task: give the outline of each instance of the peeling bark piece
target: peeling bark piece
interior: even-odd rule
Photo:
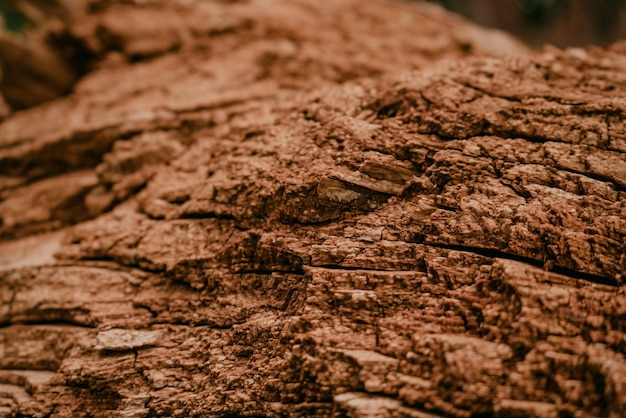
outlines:
[[[355,191],[348,189],[344,183],[340,181],[331,179],[322,179],[319,183],[317,189],[318,196],[322,199],[337,203],[347,204],[356,200],[361,197],[361,194]]]
[[[163,333],[162,331],[145,331],[118,329],[111,329],[105,331],[99,332],[96,338],[97,344],[94,348],[97,350],[120,351],[131,351],[155,345]]]

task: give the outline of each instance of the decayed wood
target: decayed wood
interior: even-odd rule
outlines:
[[[8,416],[245,416],[562,417],[623,416],[626,412],[626,298],[624,294],[626,215],[625,46],[564,51],[548,48],[532,53],[500,34],[515,55],[488,58],[484,47],[466,48],[470,33],[479,45],[484,32],[432,8],[377,2],[266,1],[248,2],[165,3],[182,21],[201,22],[197,16],[217,16],[210,29],[198,30],[173,52],[148,61],[125,63],[122,57],[146,46],[145,32],[118,35],[123,52],[80,82],[73,95],[12,116],[0,126],[1,195],[0,350],[0,411]],[[94,22],[126,4],[97,12]],[[434,64],[435,59],[452,56],[458,60]],[[149,13],[162,13],[148,1]]]

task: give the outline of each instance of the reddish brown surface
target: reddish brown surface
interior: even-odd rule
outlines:
[[[560,417],[623,416],[626,412],[626,299],[624,295],[626,215],[625,46],[606,49],[529,51],[501,33],[499,39],[429,6],[414,8],[396,3],[343,1],[260,1],[146,4],[136,10],[117,5],[81,20],[80,34],[103,54],[110,46],[97,44],[115,38],[119,50],[80,82],[72,95],[11,116],[0,127],[0,235],[0,412],[8,416],[245,416]],[[123,24],[122,19],[137,19],[141,12],[151,13],[150,24]],[[157,57],[128,64],[125,58],[149,53]],[[500,45],[508,45],[509,57],[496,57]]]

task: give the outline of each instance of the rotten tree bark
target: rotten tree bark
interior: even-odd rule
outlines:
[[[483,31],[433,6],[369,1],[260,0],[243,2],[152,2],[107,4],[67,29],[107,58],[78,84],[70,96],[13,115],[0,125],[0,412],[6,416],[240,416],[563,417],[622,416],[626,415],[626,298],[624,294],[626,215],[626,47],[530,51],[506,35]]]

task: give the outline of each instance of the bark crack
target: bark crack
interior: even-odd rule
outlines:
[[[424,242],[423,245],[448,250],[465,252],[474,254],[493,259],[503,259],[515,261],[527,264],[536,267],[541,268],[545,268],[545,263],[538,260],[489,248],[472,247],[468,246],[428,242]],[[592,283],[605,285],[617,288],[618,284],[614,278],[579,271],[557,265],[554,265],[549,271],[574,279],[586,281]]]

